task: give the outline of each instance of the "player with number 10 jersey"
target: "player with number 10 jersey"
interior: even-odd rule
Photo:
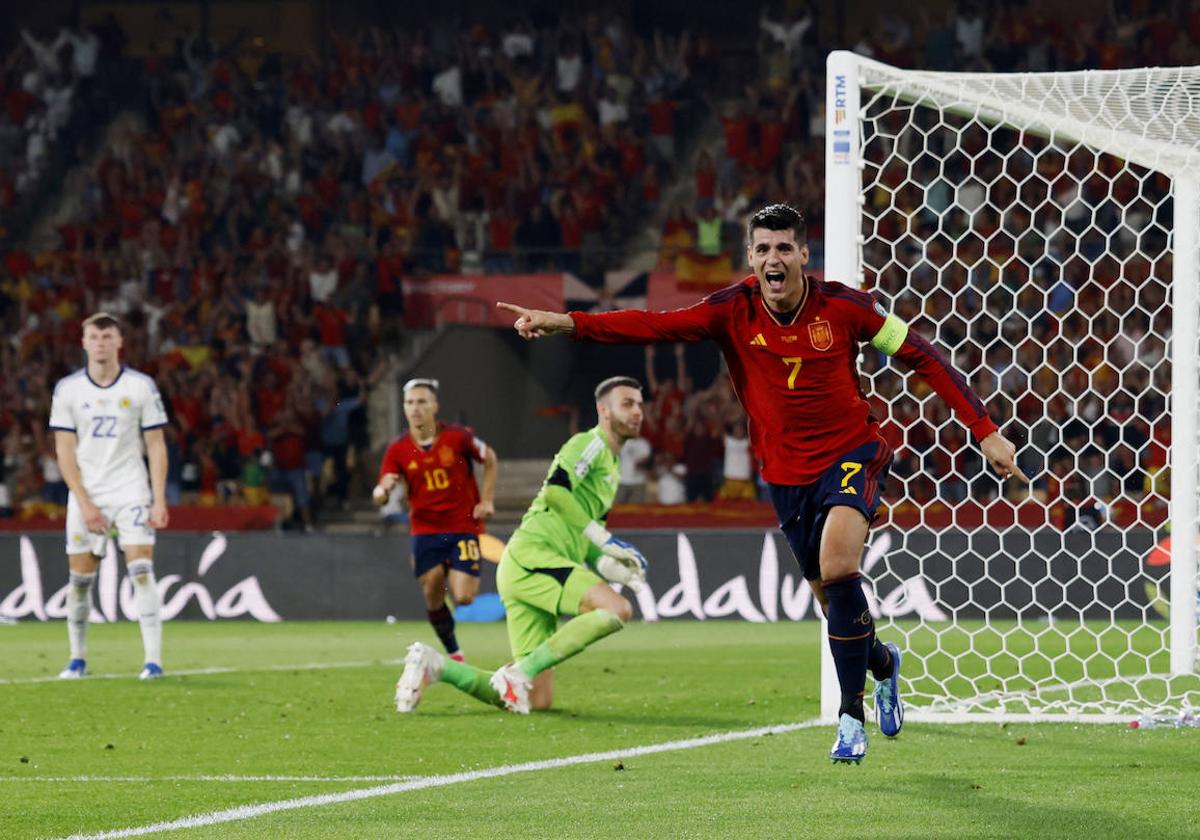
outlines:
[[[390,445],[383,458],[378,484],[373,493],[376,504],[385,504],[393,488],[402,480],[406,486],[409,508],[413,570],[425,595],[429,621],[451,657],[461,660],[452,613],[444,601],[447,589],[458,605],[470,604],[478,593],[481,556],[478,539],[484,520],[494,512],[493,498],[498,462],[493,450],[467,427],[438,422],[438,381],[431,379],[413,379],[404,385],[404,410],[410,429]],[[476,483],[473,466],[476,461],[484,463],[483,493]]]
[[[488,444],[475,436],[469,427],[438,423],[436,436],[428,446],[419,445],[409,433],[394,440],[386,452],[381,465],[381,474],[394,473],[402,477],[406,485],[410,512],[410,532],[413,536],[443,533],[464,533],[478,536],[483,530],[483,522],[475,519],[473,513],[480,496],[473,469],[473,462],[484,462]]]

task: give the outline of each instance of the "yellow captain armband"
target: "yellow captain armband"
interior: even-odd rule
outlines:
[[[908,326],[899,318],[893,314],[888,314],[881,328],[871,340],[872,346],[890,356],[895,354],[901,347],[908,333]]]

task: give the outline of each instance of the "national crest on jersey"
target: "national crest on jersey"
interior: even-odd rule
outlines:
[[[808,324],[808,333],[809,339],[814,350],[821,351],[828,351],[833,345],[833,334],[832,327],[829,321],[825,319],[817,319]]]
[[[127,493],[145,496],[148,488],[148,474],[144,460],[143,432],[167,425],[167,415],[159,392],[152,378],[124,366],[114,381],[104,387],[95,383],[84,368],[60,380],[55,387],[48,426],[51,430],[75,433],[76,439],[76,458],[86,492],[94,498]]]

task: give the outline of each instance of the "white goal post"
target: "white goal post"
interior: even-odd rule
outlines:
[[[1200,400],[1200,67],[1024,74],[947,73],[902,70],[840,50],[827,61],[824,277],[868,289],[943,351],[981,397],[1005,434],[1017,444],[1021,468],[1038,479],[1031,490],[989,479],[976,447],[935,397],[870,347],[862,360],[864,387],[897,447],[897,463],[883,500],[889,549],[865,575],[879,634],[905,649],[904,690],[910,719],[1125,721],[1138,714],[1200,708],[1197,660],[1197,502]],[[945,619],[880,609],[890,581],[921,575]],[[822,645],[822,718],[835,719],[839,693],[827,646]]]

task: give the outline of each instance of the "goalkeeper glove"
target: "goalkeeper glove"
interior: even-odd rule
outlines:
[[[636,569],[631,568],[615,558],[607,555],[603,555],[596,561],[596,570],[606,581],[622,584],[635,593],[640,592],[645,586],[645,571],[643,567]]]
[[[615,559],[632,568],[640,567],[644,569],[647,564],[643,555],[633,545],[614,536],[598,522],[592,521],[584,530],[584,535],[606,555]]]
[[[618,579],[606,573],[603,568],[612,568],[614,564],[602,562],[606,558],[612,559],[629,571],[640,583],[644,583],[648,563],[640,551],[631,544],[615,537],[597,522],[593,521],[583,530],[586,537],[598,547],[604,556],[596,565],[598,571],[608,580],[623,583],[628,581]]]

